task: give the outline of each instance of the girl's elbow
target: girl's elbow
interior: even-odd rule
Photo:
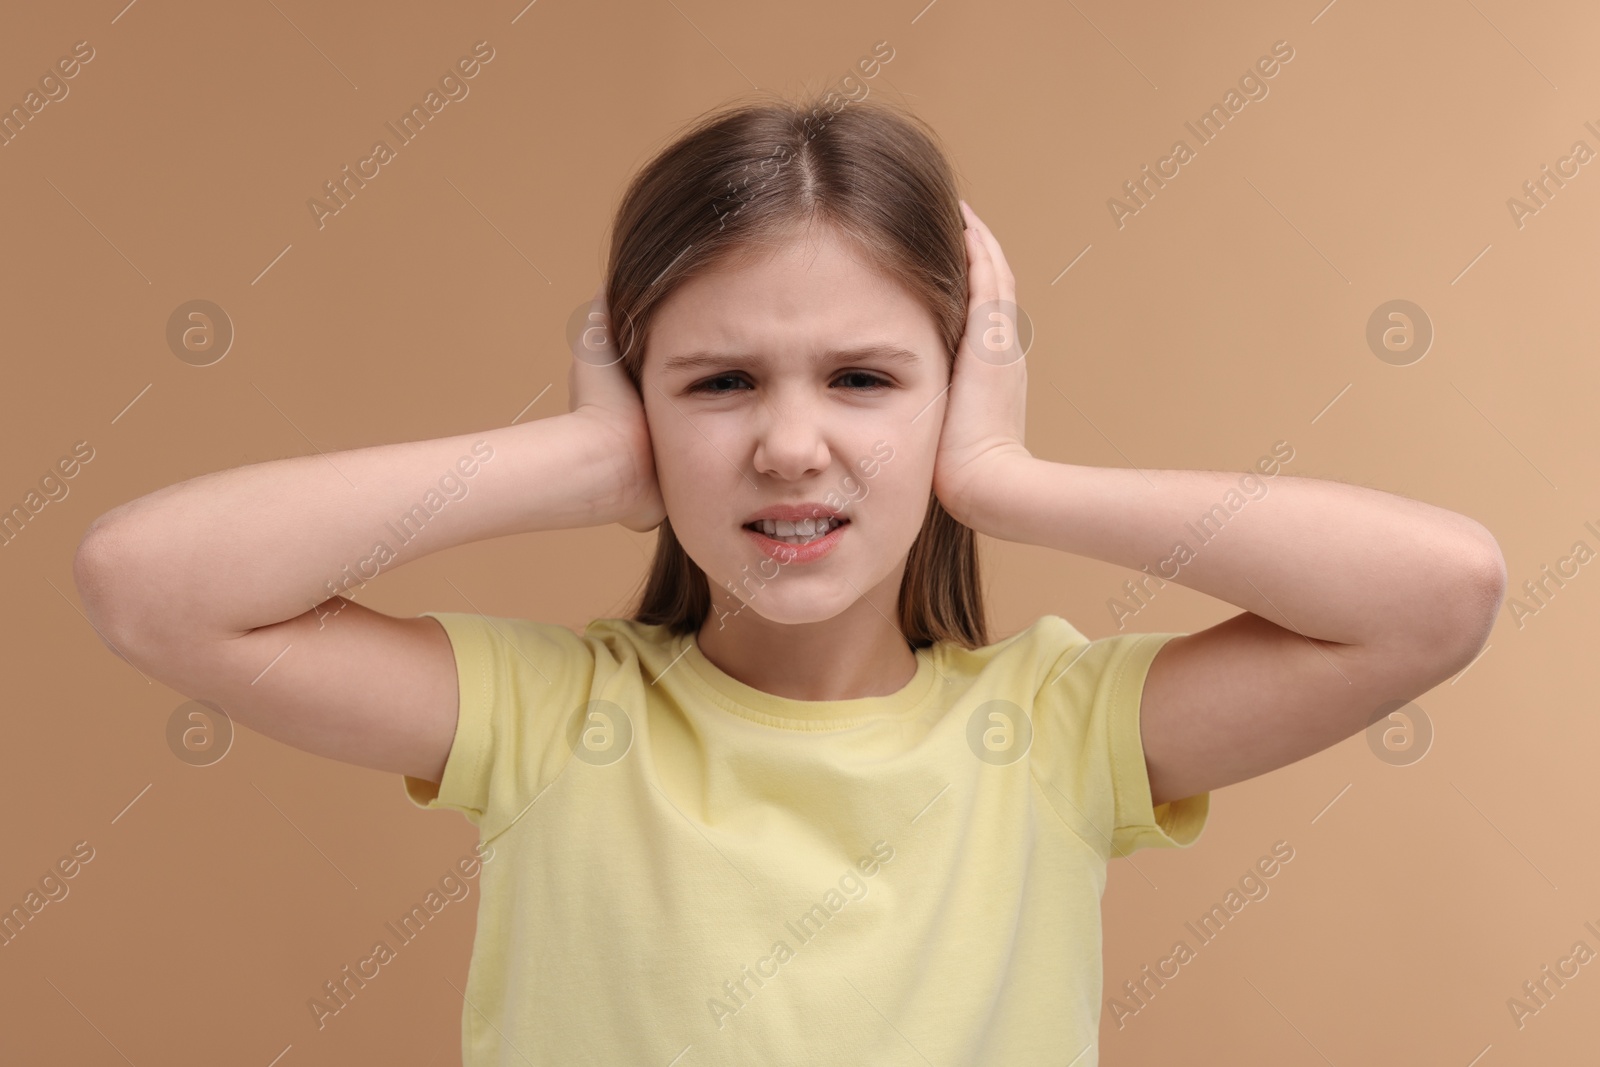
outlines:
[[[1474,554],[1469,557],[1468,574],[1480,604],[1486,616],[1486,627],[1491,628],[1503,602],[1508,584],[1508,572],[1504,556],[1494,536],[1480,524],[1476,524],[1480,533],[1480,542]]]
[[[1443,616],[1455,621],[1455,638],[1453,650],[1457,671],[1474,660],[1486,645],[1503,603],[1508,582],[1508,573],[1503,555],[1495,539],[1484,528],[1479,544],[1464,552],[1450,608]]]
[[[126,659],[140,615],[145,614],[139,604],[138,588],[146,584],[135,543],[124,526],[107,513],[96,519],[83,534],[73,557],[72,576],[85,616],[97,634],[112,652]]]

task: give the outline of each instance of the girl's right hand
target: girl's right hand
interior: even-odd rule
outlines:
[[[667,517],[655,473],[653,450],[642,400],[623,367],[622,357],[615,345],[602,283],[594,295],[584,332],[577,339],[569,372],[569,413],[586,418],[622,460],[619,467],[622,485],[616,488],[614,520],[637,532],[649,532]]]

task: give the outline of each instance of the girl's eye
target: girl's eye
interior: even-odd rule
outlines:
[[[878,376],[866,372],[852,371],[841,375],[841,380],[852,378],[865,383],[856,387],[858,391],[864,391],[881,387],[886,387],[889,383]]]
[[[734,375],[724,375],[705,380],[690,387],[689,392],[713,395],[725,395],[729,393],[743,390],[735,388],[715,388],[716,383],[730,382],[744,383],[744,378]],[[859,371],[851,371],[841,375],[836,381],[854,379],[859,383],[851,387],[853,391],[867,392],[886,387],[889,383],[884,379],[876,375]]]
[[[713,388],[715,383],[732,381],[737,382],[743,380],[731,375],[723,375],[695,384],[688,389],[692,393],[703,393],[719,395],[738,390]]]

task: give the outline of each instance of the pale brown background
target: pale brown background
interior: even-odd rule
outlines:
[[[633,170],[692,116],[758,86],[788,92],[833,85],[882,39],[896,50],[871,91],[913,106],[945,138],[968,198],[1001,239],[1036,325],[1028,444],[1037,456],[1078,463],[1243,470],[1283,439],[1297,452],[1285,469],[1416,497],[1482,520],[1503,545],[1514,595],[1598,521],[1595,331],[1600,163],[1591,163],[1520,230],[1505,202],[1600,122],[1594,5],[1497,1],[1190,5],[920,3],[746,5],[716,0],[323,5],[294,0],[228,5],[112,1],[8,9],[0,26],[0,102],[10,105],[80,39],[98,54],[0,157],[5,372],[0,499],[8,508],[81,438],[97,456],[0,556],[5,606],[6,805],[0,900],[8,909],[79,839],[97,855],[0,957],[0,1059],[17,1064],[454,1062],[477,895],[451,906],[320,1033],[305,1002],[368,947],[475,839],[463,818],[412,810],[398,778],[309,756],[243,730],[214,767],[185,766],[165,744],[167,717],[185,700],[106,652],[77,609],[69,562],[88,521],[121,501],[202,472],[280,456],[467,432],[529,418],[566,411],[566,320],[599,279],[610,212]],[[1588,1063],[1600,1001],[1600,964],[1591,964],[1519,1031],[1505,1001],[1600,923],[1600,865],[1594,851],[1596,564],[1519,629],[1507,606],[1480,660],[1418,701],[1437,733],[1421,762],[1391,766],[1360,735],[1293,767],[1218,792],[1200,844],[1113,863],[1106,899],[1106,996],[1157,959],[1279,839],[1297,852],[1270,887],[1121,1030],[1103,1014],[1102,1063],[1501,1064]],[[399,614],[476,607],[574,625],[626,611],[654,538],[617,527],[503,539],[438,554],[379,578],[360,598]],[[996,636],[1059,612],[1094,638],[1116,631],[1104,603],[1133,572],[1043,549],[984,542]],[[497,52],[456,102],[320,231],[305,204],[480,39]],[[1296,50],[1268,87],[1124,229],[1113,226],[1105,203],[1281,39]],[[196,297],[221,304],[238,330],[229,355],[209,368],[180,363],[163,338],[172,309]],[[1437,332],[1426,358],[1403,368],[1376,359],[1363,338],[1373,308],[1402,296],[1424,307]],[[1235,613],[1231,606],[1170,585],[1130,628],[1192,632]]]

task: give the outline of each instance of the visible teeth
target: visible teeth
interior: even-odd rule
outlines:
[[[834,528],[841,524],[837,518],[808,518],[799,521],[771,520],[760,520],[755,523],[767,536],[793,543],[805,543],[827,534]]]

